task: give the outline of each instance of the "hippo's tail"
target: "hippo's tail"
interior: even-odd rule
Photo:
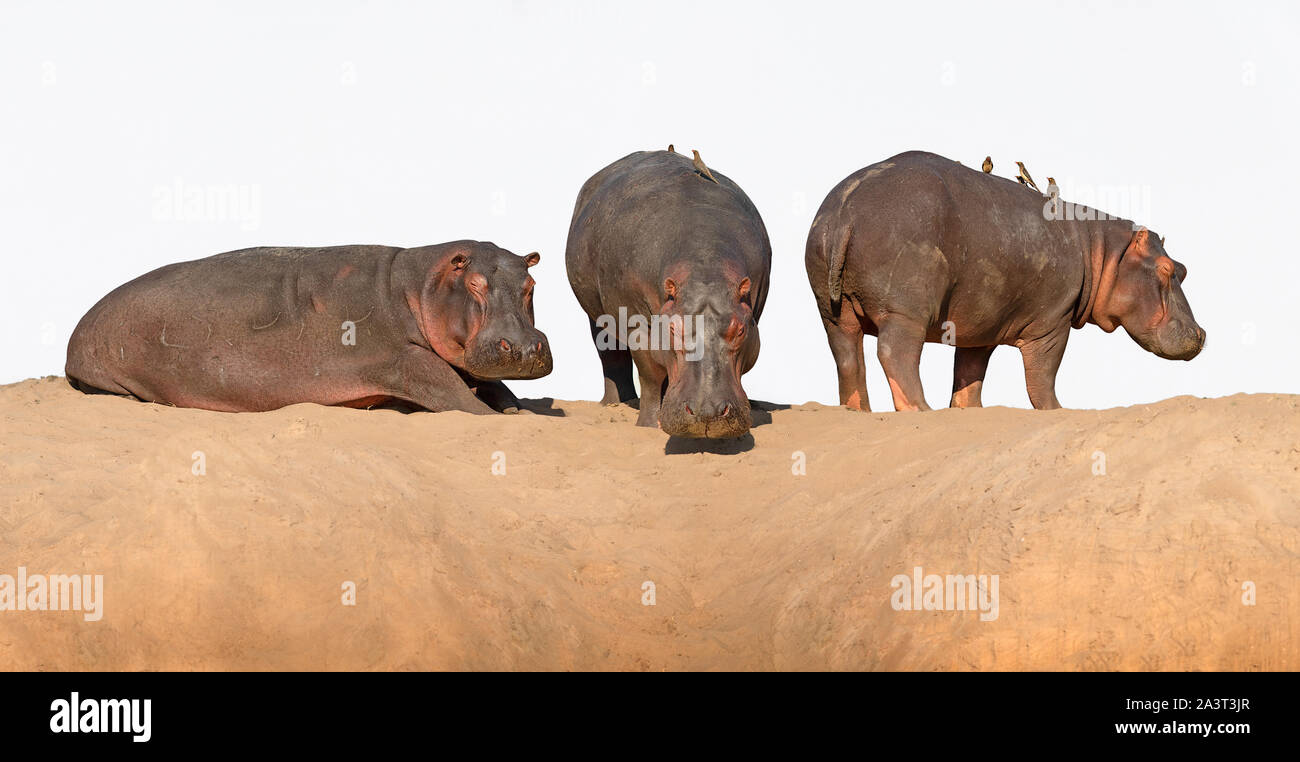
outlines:
[[[827,258],[828,274],[828,297],[832,311],[840,301],[842,294],[842,276],[852,231],[850,226],[845,226],[835,246],[830,246],[830,232],[823,235],[823,250]]]

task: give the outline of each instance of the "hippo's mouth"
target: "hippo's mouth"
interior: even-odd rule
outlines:
[[[733,403],[725,406],[720,412],[700,416],[687,405],[679,405],[660,411],[660,427],[668,435],[682,438],[703,439],[727,439],[740,437],[746,434],[751,427],[750,406],[746,403]]]
[[[546,377],[552,370],[552,362],[548,353],[544,358],[535,358],[529,362],[508,365],[472,366],[464,370],[464,374],[475,381],[530,380]]]
[[[552,371],[553,361],[548,342],[542,337],[530,339],[526,344],[516,343],[503,339],[490,343],[478,343],[465,356],[465,363],[462,370],[472,378],[484,381],[515,380],[529,380],[544,377]]]
[[[1180,351],[1174,351],[1158,350],[1152,352],[1159,357],[1169,360],[1190,361],[1199,355],[1202,350],[1205,342],[1202,340],[1193,347]]]
[[[1163,359],[1172,360],[1190,361],[1200,354],[1204,347],[1206,338],[1206,332],[1198,326],[1190,330],[1180,325],[1172,327],[1167,322],[1163,327],[1143,335],[1136,335],[1130,332],[1130,336],[1141,347]]]

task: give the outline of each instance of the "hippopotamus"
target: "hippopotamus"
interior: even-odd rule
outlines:
[[[992,351],[998,345],[1018,346],[1022,354],[1029,399],[1036,410],[1060,408],[1054,384],[1071,329],[1092,323],[1108,333],[1122,326],[1137,345],[1165,359],[1191,360],[1206,342],[1182,289],[1188,270],[1165,252],[1162,240],[1149,230],[1091,209],[1041,195],[1018,182],[977,171],[935,154],[913,150],[854,172],[831,191],[818,211],[807,239],[805,265],[837,368],[841,405],[868,411],[862,336],[877,335],[877,354],[888,379],[896,410],[929,410],[922,391],[918,362],[924,342],[944,342],[956,347],[951,407],[980,407],[982,383]]]
[[[548,340],[534,325],[532,298],[534,282],[527,270],[541,259],[536,252],[523,258],[491,243],[466,240],[414,248],[357,245],[315,248],[251,248],[161,267],[117,288],[93,306],[76,327],[68,347],[66,375],[82,391],[116,394],[175,406],[234,412],[266,411],[297,403],[358,407],[389,405],[437,412],[455,410],[479,414],[517,410],[520,404],[500,380],[544,377],[553,368]]]
[[[717,439],[743,436],[751,426],[750,405],[740,378],[754,366],[759,352],[758,322],[767,296],[772,251],[760,214],[741,188],[727,176],[670,150],[634,152],[599,171],[586,182],[578,195],[567,241],[566,266],[571,287],[587,316],[603,369],[605,405],[637,400],[631,374],[634,363],[639,375],[641,396],[637,426],[659,427],[670,436]]]

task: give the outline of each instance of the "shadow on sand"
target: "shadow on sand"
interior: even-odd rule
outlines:
[[[554,398],[535,398],[531,399],[520,399],[521,410],[530,412],[534,414],[555,417],[565,417],[566,414],[563,409],[555,407],[555,402]]]
[[[734,455],[752,450],[755,443],[751,434],[747,433],[740,437],[728,439],[685,438],[673,436],[669,436],[664,448],[664,453],[668,455],[697,453],[707,453],[729,455]]]
[[[751,427],[758,427],[772,423],[772,417],[771,412],[779,410],[788,410],[792,406],[788,404],[773,403],[756,400],[750,400],[751,412]]]

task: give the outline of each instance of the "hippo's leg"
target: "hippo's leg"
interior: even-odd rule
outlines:
[[[368,378],[380,393],[408,402],[434,412],[457,410],[477,414],[492,414],[496,412],[476,396],[452,366],[432,351],[411,344],[393,362],[387,363]]]
[[[877,319],[878,331],[877,355],[887,377],[896,411],[931,410],[925,400],[919,372],[920,358],[926,335],[926,326],[921,322],[898,313],[894,313]]]
[[[638,360],[636,364],[638,370],[641,390],[639,415],[636,426],[652,427],[659,428],[659,415],[662,399],[663,388],[666,377],[666,371],[647,357],[643,360]]]
[[[864,335],[859,322],[851,309],[843,305],[839,322],[823,317],[823,322],[829,345],[837,367],[840,404],[854,410],[870,411],[865,379],[865,362],[863,344]]]
[[[494,410],[503,413],[516,413],[521,409],[521,405],[517,397],[501,381],[479,381],[476,386],[475,396]]]
[[[69,383],[73,388],[86,394],[97,395],[104,395],[123,396],[135,399],[141,399],[130,391],[115,382],[110,381],[104,382],[100,382],[103,386],[98,386],[88,383],[68,374],[66,377]],[[111,385],[111,389],[103,387]]]
[[[955,351],[953,385],[950,407],[958,408],[973,407],[982,407],[981,395],[982,385],[994,346],[985,347],[957,347]]]
[[[1069,334],[1069,325],[1039,339],[1021,344],[1021,350],[1025,373],[1027,390],[1031,403],[1035,409],[1057,409],[1061,406],[1055,394],[1055,379],[1062,360]]]
[[[633,363],[629,349],[601,349],[599,335],[603,329],[599,328],[594,321],[589,320],[592,337],[596,344],[604,375],[604,392],[601,403],[607,405],[629,402],[638,398],[632,377]]]

